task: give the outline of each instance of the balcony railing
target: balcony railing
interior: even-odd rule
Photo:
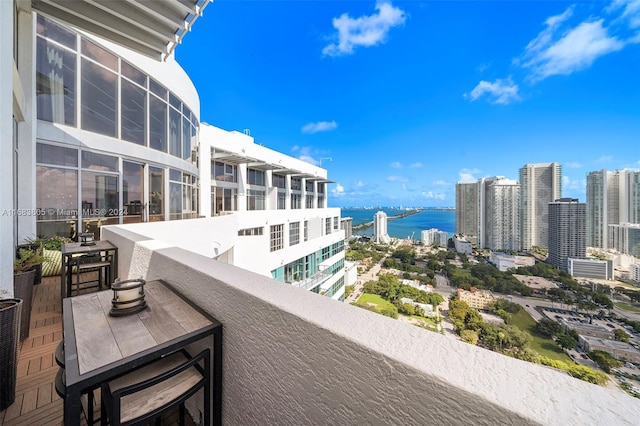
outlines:
[[[293,282],[291,285],[297,287],[307,290],[309,290],[319,285],[333,275],[329,269],[325,269],[319,271],[313,275],[305,279],[305,280]]]
[[[291,286],[283,285],[271,279],[155,240],[136,232],[134,225],[104,227],[102,237],[119,246],[119,274],[122,278],[141,275],[149,280],[161,278],[224,324],[223,423],[228,424],[432,424],[436,422],[447,424],[634,424],[640,411],[640,401],[617,391],[579,381],[561,372],[504,356],[361,309]]]

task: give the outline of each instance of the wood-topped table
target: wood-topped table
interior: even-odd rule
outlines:
[[[64,405],[65,426],[79,425],[81,414],[81,394],[137,367],[183,348],[194,342],[209,338],[213,349],[212,370],[212,424],[217,425],[221,423],[222,324],[189,302],[162,281],[146,282],[144,289],[147,307],[139,313],[120,317],[109,316],[113,291],[109,290],[63,299],[63,326],[64,330],[66,395]]]
[[[97,240],[94,245],[83,245],[79,242],[65,243],[62,246],[62,260],[61,283],[61,299],[67,298],[67,287],[71,286],[69,281],[72,280],[71,262],[73,257],[77,255],[87,255],[105,252],[105,256],[111,263],[110,276],[106,277],[107,283],[110,285],[115,278],[117,273],[117,259],[118,247],[105,240]]]

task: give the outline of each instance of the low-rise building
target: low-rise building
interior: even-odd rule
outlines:
[[[609,260],[585,259],[573,258],[567,258],[568,272],[571,276],[575,277],[592,278],[596,279],[613,280],[614,276],[613,262]]]
[[[472,252],[472,246],[471,242],[467,241],[464,237],[454,236],[453,239],[454,245],[456,252],[463,254],[471,254]]]
[[[534,290],[534,292],[544,292],[550,289],[554,288],[558,288],[557,284],[542,277],[525,275],[513,274],[513,275],[518,281]]]
[[[430,229],[421,231],[421,240],[422,244],[427,245],[431,245],[435,243],[441,247],[447,247],[448,241],[448,233],[434,228]]]
[[[419,307],[420,308],[424,311],[425,316],[432,317],[437,315],[436,311],[431,304],[427,304],[415,302],[413,299],[409,298],[401,298],[401,303]]]
[[[495,265],[499,270],[504,272],[511,268],[515,269],[520,267],[533,266],[535,263],[535,258],[531,256],[509,255],[499,252],[490,252],[489,262]]]
[[[491,292],[487,290],[480,290],[472,286],[469,291],[462,289],[457,290],[459,299],[465,302],[472,308],[480,310],[487,310],[489,304],[496,300]]]
[[[355,285],[358,279],[357,263],[349,261],[344,261],[344,278],[345,286],[351,285]]]
[[[612,340],[580,335],[579,342],[580,346],[587,352],[598,350],[606,352],[612,355],[615,359],[628,361],[638,363],[640,363],[640,351],[628,343],[614,340]]]
[[[578,322],[573,322],[566,318],[564,318],[559,321],[564,328],[565,332],[571,329],[575,330],[580,336],[591,337],[602,339],[610,340],[614,340],[614,334],[612,330],[597,324],[586,324]]]
[[[629,270],[630,275],[630,279],[636,283],[640,283],[640,264],[631,264]]]

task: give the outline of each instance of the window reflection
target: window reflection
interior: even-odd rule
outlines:
[[[75,103],[76,91],[76,54],[59,47],[38,37],[37,43],[36,78],[36,91],[38,119],[50,122],[76,126],[76,107]]]
[[[114,137],[116,136],[116,105],[117,93],[116,74],[85,59],[82,59],[82,94],[81,98],[82,124],[82,129]]]
[[[82,218],[82,232],[86,232],[93,233],[96,239],[99,239],[100,231],[101,226],[119,223],[119,203],[118,180],[117,176],[84,171],[82,173],[82,190],[81,197]]]
[[[37,235],[48,237],[56,235],[75,238],[75,222],[77,218],[78,210],[77,196],[78,192],[78,171],[38,165],[36,169],[36,205],[38,210],[44,214],[38,215],[37,230]]]
[[[146,140],[146,99],[147,95],[146,90],[130,82],[125,79],[121,79],[121,135],[122,139],[142,145],[144,145]]]
[[[149,221],[164,221],[164,169],[149,166]]]
[[[167,152],[167,104],[154,96],[150,96],[150,147],[163,152]]]
[[[133,163],[124,161],[123,164],[123,205],[124,223],[137,223],[143,221],[143,212],[144,208],[143,199],[143,172],[144,168],[142,164]]]

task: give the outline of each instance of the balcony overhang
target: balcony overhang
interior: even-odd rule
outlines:
[[[73,0],[32,0],[33,9],[43,14],[65,22],[79,29],[92,33],[140,53],[158,60],[163,60],[172,53],[175,47],[189,30],[211,0]]]
[[[256,158],[247,156],[243,154],[224,150],[214,149],[212,153],[212,160],[216,161],[222,161],[228,164],[235,165],[254,163],[258,161]]]
[[[282,174],[287,174],[288,169],[284,168],[283,166],[271,163],[257,161],[257,162],[248,163],[248,167],[253,169],[265,171],[271,170],[277,173]]]

